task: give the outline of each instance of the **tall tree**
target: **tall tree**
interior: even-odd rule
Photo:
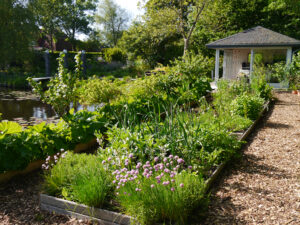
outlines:
[[[184,56],[189,49],[190,40],[193,33],[196,25],[199,20],[202,13],[208,7],[210,3],[215,0],[150,0],[146,3],[145,7],[149,16],[153,13],[158,10],[165,9],[169,9],[175,12],[176,18],[176,23],[178,30],[182,36],[184,43]]]
[[[88,25],[93,22],[93,14],[96,9],[96,4],[99,0],[63,0],[64,4],[60,4],[60,10],[59,21],[61,29],[65,33],[69,40],[72,44],[74,51],[76,47],[75,36],[76,33],[81,33],[88,34],[92,29]]]
[[[0,66],[2,68],[6,66],[12,62],[22,62],[28,55],[35,39],[37,28],[35,25],[34,20],[30,11],[24,1],[18,0],[1,0],[0,7]]]
[[[122,8],[115,3],[114,0],[102,0],[99,5],[99,9],[98,13],[95,18],[96,19],[96,23],[102,26],[102,30],[106,41],[108,45],[112,46],[116,46],[118,41],[121,37],[123,32],[127,27],[127,25],[129,20],[129,16],[125,9]]]
[[[37,23],[42,30],[44,34],[45,34],[49,37],[50,41],[50,47],[52,51],[53,51],[55,31],[58,29],[59,25],[59,18],[58,16],[60,12],[59,5],[57,0],[29,0],[29,5],[33,13],[36,18]]]
[[[75,34],[79,32],[87,34],[92,30],[88,26],[92,21],[93,16],[91,15],[96,8],[96,4],[99,0],[29,0],[32,9],[37,19],[38,24],[43,30],[50,38],[50,43],[52,51],[53,49],[53,42],[55,35],[55,31],[63,31],[64,33],[72,44],[74,49],[76,47]]]

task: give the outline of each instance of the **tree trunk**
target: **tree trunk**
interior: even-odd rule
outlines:
[[[189,39],[191,38],[184,38],[184,50],[183,55],[184,57],[187,53],[189,48]]]

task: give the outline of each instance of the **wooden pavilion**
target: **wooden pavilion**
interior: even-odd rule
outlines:
[[[272,63],[275,57],[279,55],[286,55],[286,63],[289,64],[292,60],[293,51],[300,47],[300,41],[265,28],[260,26],[255,27],[217,41],[207,44],[206,47],[212,49],[216,49],[215,66],[215,80],[219,80],[219,67],[220,51],[224,51],[223,62],[223,73],[222,77],[225,79],[235,79],[242,73],[250,76],[252,71],[253,71],[254,57],[256,53],[262,54],[263,58],[263,64]]]

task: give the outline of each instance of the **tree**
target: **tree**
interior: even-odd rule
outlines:
[[[76,33],[81,32],[87,34],[92,30],[88,26],[92,21],[92,16],[87,13],[92,13],[96,8],[96,4],[99,0],[29,0],[31,8],[35,15],[37,20],[38,25],[42,27],[44,32],[50,37],[51,50],[53,50],[53,43],[56,31],[63,31],[66,36],[67,36],[73,47],[74,50],[76,46],[75,35]]]
[[[59,25],[68,38],[71,43],[72,43],[73,49],[74,51],[76,47],[75,36],[75,34],[79,32],[80,33],[88,34],[91,30],[89,26],[90,23],[93,22],[93,16],[88,14],[89,12],[89,14],[93,13],[96,9],[96,4],[99,0],[63,0],[64,3],[60,5]]]
[[[34,19],[31,13],[26,4],[25,4],[20,0],[2,0],[0,4],[0,63],[0,67],[4,68],[9,64],[13,62],[17,63],[22,61],[27,57],[30,52],[30,48],[33,44],[33,42],[36,36],[37,27],[35,26]]]
[[[57,0],[29,0],[29,6],[31,9],[36,19],[37,23],[42,29],[43,33],[47,35],[50,39],[50,43],[51,49],[53,52],[54,37],[56,30],[59,29],[59,16],[60,12],[59,3]]]
[[[108,45],[113,47],[117,45],[118,40],[121,38],[123,31],[127,28],[127,24],[129,20],[129,16],[125,9],[123,9],[117,5],[114,1],[115,0],[103,0],[99,5],[99,11],[95,18],[97,24],[98,24],[103,27],[103,31],[105,39]]]
[[[182,36],[184,43],[184,56],[189,49],[190,40],[196,25],[199,20],[201,15],[204,10],[210,3],[215,0],[149,0],[145,6],[147,12],[151,17],[151,14],[156,12],[157,10],[168,9],[172,10],[175,14],[176,18],[176,23],[178,30]]]

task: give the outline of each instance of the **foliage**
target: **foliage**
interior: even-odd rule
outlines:
[[[109,48],[105,49],[104,56],[105,61],[109,62],[113,62],[112,61],[125,63],[126,61],[126,57],[127,59],[126,53],[124,52],[119,48],[113,47],[115,48]]]
[[[185,169],[184,160],[176,156],[171,155],[160,162],[158,156],[150,164],[149,160],[146,164],[136,163],[130,163],[125,167],[114,171],[115,178],[114,182],[118,183],[117,190],[117,197],[124,211],[138,219],[141,224],[153,224],[159,222],[163,222],[185,224],[195,209],[199,208],[203,204],[204,192],[204,180],[200,178],[197,174],[192,172],[191,169]]]
[[[128,21],[129,21],[129,16],[127,12],[122,8],[116,4],[114,0],[102,0],[99,5],[99,9],[98,13],[95,17],[95,19],[96,23],[102,26],[103,26],[103,31],[100,33],[103,33],[105,41],[109,46],[114,47],[117,45],[118,41],[121,37],[124,30],[126,30]]]
[[[70,106],[71,103],[76,104],[78,100],[76,92],[77,90],[77,83],[81,73],[81,53],[79,52],[75,57],[76,64],[76,68],[74,73],[68,71],[64,66],[64,58],[65,54],[61,53],[58,59],[59,63],[58,72],[56,76],[51,78],[47,85],[48,89],[44,93],[41,83],[34,82],[32,78],[27,79],[33,88],[33,92],[39,95],[41,100],[46,103],[51,105],[54,110],[60,117],[69,112]]]
[[[65,121],[61,121],[56,125],[43,123],[33,126],[31,126],[24,130],[16,123],[12,122],[1,122],[0,128],[2,133],[0,137],[0,173],[7,171],[24,169],[30,162],[41,159],[45,159],[47,155],[52,155],[61,150],[59,149],[74,149],[75,144],[89,141],[94,135],[95,130],[105,131],[105,123],[106,119],[94,112],[88,112],[82,111],[75,114],[69,114],[64,117]]]
[[[121,89],[120,88],[120,84],[121,82],[117,80],[112,81],[108,79],[99,79],[95,77],[93,77],[86,81],[80,88],[80,101],[85,104],[91,104],[108,103],[112,100],[119,97],[122,93]]]
[[[252,75],[251,82],[251,88],[255,94],[267,101],[272,99],[272,87],[271,87],[267,84],[266,75],[266,68],[262,67],[258,67],[260,68],[255,68],[255,69]]]
[[[238,115],[246,117],[252,120],[254,120],[258,118],[259,114],[261,111],[265,100],[258,96],[253,96],[245,94],[238,96],[232,103],[232,110],[234,114],[238,114]]]
[[[31,56],[29,47],[37,35],[37,28],[34,19],[30,10],[23,2],[22,0],[2,0],[0,6],[0,34],[0,49],[1,53],[0,58],[0,68],[7,68],[14,65],[20,64],[28,58],[32,57]]]
[[[69,151],[64,157],[59,159],[57,163],[45,176],[45,181],[43,188],[48,194],[59,197],[62,197],[68,200],[76,201],[80,203],[95,207],[102,207],[106,205],[111,196],[113,189],[112,181],[109,175],[102,166],[101,162],[95,155],[77,154],[73,154]]]

